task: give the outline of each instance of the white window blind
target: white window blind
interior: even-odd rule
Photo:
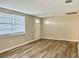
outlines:
[[[4,13],[0,12],[0,35],[12,34],[17,33],[25,33],[25,16],[16,15],[12,14]]]

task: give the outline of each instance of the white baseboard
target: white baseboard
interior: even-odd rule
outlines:
[[[25,42],[21,44],[19,44],[15,46],[5,49],[1,51],[0,52],[1,53],[8,51],[15,48],[19,47],[32,42],[40,39],[35,39],[37,40],[33,40],[26,42]]]
[[[54,38],[42,37],[40,38],[44,39],[48,39],[53,40],[58,40],[67,41],[78,42],[77,40],[66,39]]]
[[[15,46],[5,49],[1,51],[0,52],[1,53],[5,52],[10,50],[21,46],[32,42],[40,39],[35,39],[37,40],[33,40],[26,42],[25,42],[21,44],[19,44]],[[77,40],[69,40],[71,39],[67,40],[69,39],[64,39],[54,38],[42,37],[39,38],[48,39],[58,40],[67,41],[78,42]]]

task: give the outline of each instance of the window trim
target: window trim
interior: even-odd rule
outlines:
[[[14,33],[10,34],[0,35],[0,38],[12,37],[15,36],[25,35],[27,33],[23,32],[25,33],[21,32],[17,32],[19,33]]]
[[[15,33],[10,33],[10,34],[3,34],[3,35],[0,35],[0,38],[3,38],[3,37],[15,36],[15,35],[18,36],[18,35],[24,35],[26,33],[26,29],[25,29],[25,16],[24,15],[18,15],[18,14],[11,14],[13,17],[12,21],[14,21],[14,17],[15,15],[18,15],[18,16],[24,16],[24,24],[23,25],[24,25],[24,32],[15,32]],[[2,13],[10,14],[11,13],[1,12]],[[12,31],[13,31],[13,27],[12,27]],[[13,26],[13,25],[12,26]]]

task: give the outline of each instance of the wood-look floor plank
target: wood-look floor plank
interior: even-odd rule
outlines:
[[[21,58],[29,57],[34,54],[34,53],[38,51],[38,47],[39,49],[42,45],[43,47],[43,44],[47,44],[48,42],[48,40],[43,41],[45,42],[39,42],[39,45],[38,43],[31,48],[30,50],[25,52],[19,56],[17,57],[23,57]],[[41,50],[41,49],[40,48],[40,50]]]
[[[0,57],[7,58],[5,57],[10,58],[75,58],[76,57],[77,59],[78,55],[78,51],[77,42],[62,41],[58,40],[54,40],[40,39],[40,40],[33,42],[30,43],[16,48],[9,51],[5,52],[1,54],[0,53]]]

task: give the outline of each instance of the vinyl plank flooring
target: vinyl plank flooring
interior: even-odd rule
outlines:
[[[21,46],[11,50],[0,54],[0,57],[3,58],[77,58],[78,56],[78,51],[77,42],[62,41],[58,40],[51,40],[45,39],[42,39],[38,40],[34,42],[32,42],[28,44]]]

